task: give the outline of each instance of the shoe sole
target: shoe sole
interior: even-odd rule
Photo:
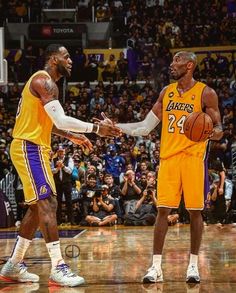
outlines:
[[[74,287],[82,285],[86,284],[85,283],[85,281],[81,281],[80,283],[74,284],[72,285],[59,283],[54,281],[50,279],[49,278],[48,285],[50,287]]]
[[[9,283],[30,283],[28,284],[33,283],[38,283],[38,281],[27,280],[13,279],[12,278],[1,275],[0,276],[0,282]]]
[[[200,283],[200,280],[196,280],[194,277],[190,277],[187,281],[186,279],[186,283],[196,283],[194,284]]]
[[[144,284],[151,283],[162,283],[163,282],[163,278],[158,278],[156,281],[152,280],[150,280],[147,276],[145,279],[144,277],[142,281]]]

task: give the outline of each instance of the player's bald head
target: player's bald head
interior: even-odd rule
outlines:
[[[196,68],[197,64],[197,58],[195,54],[196,53],[194,53],[190,51],[182,51],[178,52],[174,55],[179,56],[182,58],[187,62],[192,62],[193,64],[193,71]]]

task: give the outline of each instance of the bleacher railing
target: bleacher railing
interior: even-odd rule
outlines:
[[[0,188],[5,194],[8,198],[11,205],[11,207],[14,213],[15,216],[16,214],[16,204],[14,188],[13,185],[15,176],[10,172],[8,172],[5,177],[0,182]]]

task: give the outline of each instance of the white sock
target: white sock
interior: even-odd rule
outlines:
[[[46,244],[50,258],[51,258],[52,269],[56,267],[59,264],[64,263],[63,257],[62,257],[60,245],[60,241],[53,241],[55,242],[46,243]]]
[[[33,240],[29,240],[18,235],[11,255],[10,260],[13,264],[15,264],[19,263],[23,259],[26,252],[29,246],[32,241]]]
[[[162,255],[158,254],[154,255],[153,256],[153,266],[157,268],[161,267],[162,257]]]
[[[192,254],[190,254],[190,256],[189,265],[193,265],[197,266],[198,264],[198,255]]]

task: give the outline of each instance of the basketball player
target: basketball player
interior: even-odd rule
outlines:
[[[44,70],[39,71],[32,75],[24,87],[16,116],[16,120],[13,132],[13,139],[10,150],[11,158],[16,169],[20,176],[23,186],[25,197],[25,202],[30,206],[21,224],[18,236],[11,256],[0,272],[0,280],[8,282],[12,281],[25,282],[39,282],[39,276],[28,272],[23,260],[25,253],[31,242],[37,228],[39,227],[45,240],[52,266],[49,281],[49,285],[69,286],[71,287],[80,285],[85,282],[83,278],[73,273],[63,259],[60,248],[56,217],[57,202],[56,197],[56,191],[51,170],[49,157],[52,132],[65,137],[75,143],[80,143],[89,150],[92,146],[90,141],[83,135],[79,135],[72,132],[95,133],[101,136],[116,136],[120,135],[120,129],[111,125],[105,125],[88,123],[65,115],[64,111],[58,99],[58,88],[56,83],[62,76],[70,76],[71,73],[72,63],[70,56],[66,48],[61,45],[53,44],[46,49],[46,61]]]
[[[158,214],[154,230],[153,257],[152,264],[143,278],[144,283],[163,282],[163,276],[161,267],[163,246],[168,227],[168,216],[172,208],[178,208],[182,192],[184,197],[185,205],[190,214],[191,246],[189,265],[187,271],[186,282],[191,283],[200,283],[200,278],[198,268],[198,255],[202,236],[203,226],[201,211],[204,207],[204,198],[208,191],[208,176],[206,159],[207,141],[203,142],[195,142],[191,141],[184,136],[183,125],[186,118],[191,112],[203,111],[210,115],[213,121],[214,128],[212,133],[209,138],[213,140],[219,140],[222,136],[222,128],[217,96],[214,90],[201,82],[196,81],[192,76],[197,64],[197,59],[194,53],[185,51],[181,51],[174,55],[170,68],[173,79],[177,81],[163,88],[156,103],[143,121],[135,123],[116,124],[124,133],[134,136],[145,136],[157,126],[162,119],[162,130],[160,152],[160,168],[158,174],[158,200],[157,204],[158,208]],[[103,123],[113,123],[103,114],[104,119]]]

